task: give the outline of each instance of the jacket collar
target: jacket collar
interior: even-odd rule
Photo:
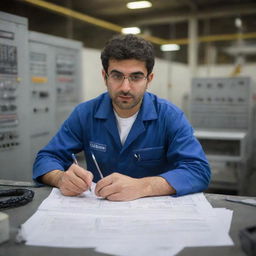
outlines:
[[[109,118],[110,115],[113,114],[113,110],[111,98],[110,98],[108,93],[105,93],[100,96],[100,98],[98,108],[95,113],[94,117],[97,118],[101,119],[105,119]]]
[[[157,115],[156,107],[153,101],[154,95],[150,93],[146,92],[145,93],[143,99],[142,105],[139,112],[140,112],[139,116],[140,116],[142,121],[154,120],[158,118],[158,113]],[[108,119],[112,114],[113,116],[113,110],[111,98],[110,98],[108,93],[107,92],[101,95],[102,99],[99,104],[98,108],[94,116],[95,118],[104,119]]]

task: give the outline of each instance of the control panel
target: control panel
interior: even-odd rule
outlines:
[[[82,79],[81,78],[81,62],[82,44],[79,42],[35,32],[28,32],[27,28],[28,24],[28,19],[1,12],[0,13],[0,147],[1,179],[6,179],[23,181],[32,180],[32,167],[36,154],[42,147],[46,145],[56,131],[73,109],[80,101]]]
[[[54,64],[55,59],[53,49],[49,46],[44,44],[44,35],[32,32],[29,32],[29,64],[30,70],[29,74],[30,78],[30,96],[31,100],[30,111],[30,133],[31,155],[32,165],[36,156],[38,151],[46,145],[54,134],[56,130],[55,118],[56,104],[56,92],[54,76],[55,65]]]
[[[61,47],[56,48],[56,76],[57,96],[56,119],[56,124],[58,128],[61,125],[71,112],[77,104],[81,102],[81,91],[82,87],[81,70],[81,44],[77,42],[68,41],[69,45],[65,45],[64,41]]]
[[[236,190],[240,193],[244,193],[246,189],[246,185],[248,174],[248,164],[252,155],[252,124],[253,126],[252,115],[253,109],[251,88],[252,86],[250,77],[237,77],[235,78],[197,78],[192,80],[190,114],[191,123],[195,129],[195,135],[201,144],[210,162],[212,173],[212,177],[210,187]]]
[[[29,120],[29,110],[28,106],[29,102],[28,85],[28,67],[27,62],[28,58],[27,35],[27,19],[13,15],[0,12],[0,148],[1,178],[3,179],[26,180],[32,180],[32,174],[30,162],[29,135],[27,127]]]
[[[0,71],[1,75],[0,80],[0,91],[1,103],[0,108],[1,114],[0,119],[0,123],[2,127],[9,126],[15,126],[18,124],[17,107],[17,99],[16,101],[17,94],[17,90],[20,80],[17,76],[18,72],[17,53],[17,47],[13,45],[4,44],[0,44]],[[8,138],[5,136],[0,136],[2,138]],[[4,143],[2,146],[6,146]],[[0,36],[1,38],[1,31]]]
[[[236,78],[197,78],[192,80],[190,112],[190,116],[191,122],[194,128],[207,129],[218,129],[241,130],[248,130],[251,122],[251,81],[249,77],[240,77]]]
[[[63,53],[58,53],[56,57],[56,71],[57,93],[57,99],[59,103],[76,102],[77,102],[76,88],[74,86],[76,70],[76,59],[75,50],[73,54],[72,55],[72,50],[68,55],[64,49]]]
[[[48,48],[47,51],[52,53],[47,58],[52,60],[47,64],[48,76],[48,82],[44,83],[45,75],[39,75],[36,79],[38,85],[41,81],[41,85],[49,83],[51,89],[46,86],[44,88],[48,91],[43,91],[43,88],[38,95],[42,100],[43,96],[46,103],[46,98],[51,98],[50,94],[55,96],[54,102],[55,106],[55,126],[57,130],[61,124],[62,124],[77,104],[79,104],[81,100],[82,80],[81,74],[82,46],[81,42],[36,32],[30,32],[30,40],[40,42],[41,45]],[[53,82],[50,82],[49,76],[53,76]],[[49,92],[53,87],[56,93]],[[44,111],[47,109],[38,109],[38,111]],[[42,61],[39,67],[43,68]],[[48,96],[46,92],[50,93]],[[37,86],[38,89],[41,86]],[[41,72],[43,72],[42,68]]]

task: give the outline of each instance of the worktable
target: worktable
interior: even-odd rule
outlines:
[[[85,255],[87,256],[108,255],[106,254],[99,253],[90,248],[76,249],[78,248],[55,248],[47,247],[27,246],[23,244],[19,244],[14,241],[19,227],[22,224],[31,216],[35,213],[38,207],[44,199],[48,196],[51,191],[51,187],[45,186],[44,187],[32,188],[27,188],[35,191],[34,199],[26,205],[20,207],[8,209],[1,209],[0,211],[9,215],[10,227],[10,240],[0,245],[0,256],[26,256],[30,255],[43,256],[54,256],[58,255],[65,256],[76,256]],[[247,255],[243,251],[240,245],[240,241],[238,235],[240,230],[246,227],[256,225],[256,207],[227,201],[225,199],[225,195],[207,193],[206,196],[213,207],[220,208],[225,208],[233,210],[233,216],[230,231],[230,235],[235,245],[233,246],[209,247],[197,247],[191,248],[187,247],[178,253],[178,256],[189,256],[193,255],[198,256],[214,256],[218,255],[233,256],[243,256]],[[12,187],[0,186],[0,189],[8,189]],[[231,196],[236,198],[238,196]]]

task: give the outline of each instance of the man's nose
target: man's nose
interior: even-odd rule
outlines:
[[[128,78],[129,77],[124,77],[124,79],[122,83],[122,90],[127,92],[128,91],[131,89],[130,82]]]

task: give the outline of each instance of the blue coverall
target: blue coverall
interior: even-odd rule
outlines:
[[[80,151],[84,151],[87,164],[87,169],[93,173],[95,183],[101,178],[92,159],[91,151],[95,156],[104,176],[116,172],[136,178],[152,176],[161,176],[166,179],[168,183],[175,188],[177,196],[202,191],[207,188],[210,178],[210,170],[209,165],[201,146],[193,134],[193,129],[185,117],[183,112],[173,104],[150,93],[146,92],[143,98],[142,106],[126,140],[123,146],[120,139],[111,100],[107,92],[96,98],[78,105],[64,123],[58,132],[44,148],[40,150],[35,161],[33,171],[33,178],[36,180],[44,174],[52,170],[67,170],[73,162],[71,155]]]

